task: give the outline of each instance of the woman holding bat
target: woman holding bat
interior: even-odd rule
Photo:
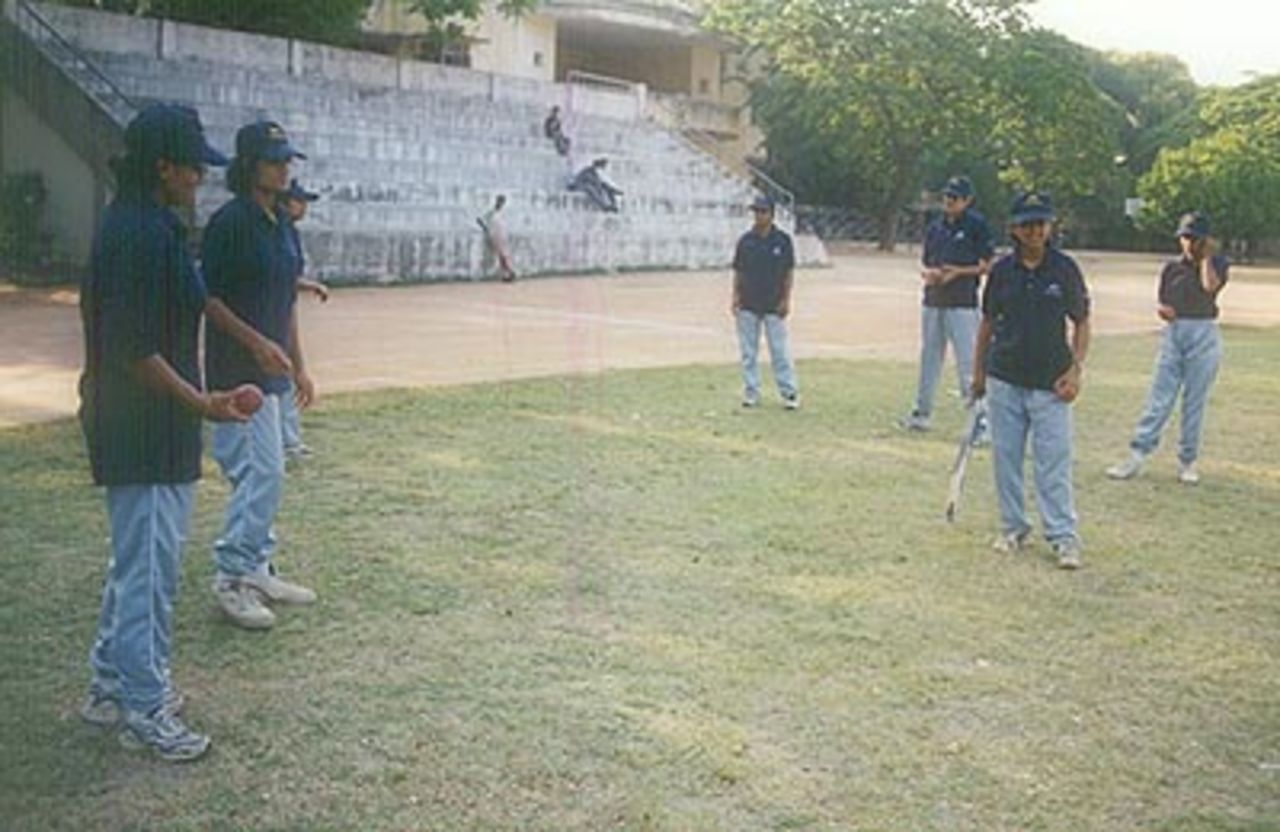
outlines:
[[[1012,206],[1010,219],[1015,249],[993,265],[983,292],[981,321],[976,344],[973,389],[974,399],[986,395],[1002,530],[994,545],[999,551],[1018,552],[1030,542],[1031,527],[1026,517],[1023,472],[1028,437],[1032,445],[1035,485],[1044,534],[1062,569],[1078,569],[1082,564],[1072,486],[1072,403],[1080,391],[1083,363],[1088,350],[1090,299],[1083,276],[1075,261],[1049,244],[1054,213],[1049,195],[1032,192],[1017,197]]]

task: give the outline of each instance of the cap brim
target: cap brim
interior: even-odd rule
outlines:
[[[1056,218],[1052,211],[1036,210],[1032,210],[1016,214],[1011,218],[1010,222],[1015,225],[1036,221],[1042,221],[1051,222]]]
[[[200,161],[205,165],[217,167],[226,167],[230,162],[229,158],[219,151],[206,143],[203,150],[203,155]]]
[[[1186,236],[1192,237],[1196,239],[1201,239],[1207,236],[1207,235],[1193,228],[1179,228],[1177,231],[1175,236],[1179,238]]]
[[[288,144],[281,144],[269,148],[263,152],[260,158],[268,161],[277,162],[284,162],[289,161],[295,158],[304,160],[308,157]]]

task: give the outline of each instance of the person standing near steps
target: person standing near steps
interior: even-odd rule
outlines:
[[[182,551],[194,507],[196,481],[200,478],[202,418],[236,425],[249,417],[237,407],[235,392],[204,392],[198,361],[198,332],[207,302],[206,288],[188,254],[183,226],[173,208],[191,208],[207,165],[225,165],[228,159],[207,144],[197,112],[189,108],[158,103],[141,110],[124,130],[125,155],[116,165],[117,195],[105,211],[94,242],[91,267],[80,289],[86,363],[79,384],[81,420],[95,484],[105,486],[112,555],[103,591],[97,635],[90,654],[91,683],[80,712],[84,721],[103,727],[119,727],[121,744],[149,749],[167,761],[190,761],[203,755],[211,745],[208,737],[188,727],[181,716],[185,702],[171,678],[174,609],[178,592]]]
[[[212,454],[233,488],[222,533],[216,542],[214,594],[221,609],[233,623],[248,630],[273,627],[276,616],[268,604],[312,604],[317,598],[311,589],[280,579],[273,566],[277,543],[274,526],[285,482],[280,398],[288,394],[291,375],[299,405],[305,409],[315,398],[315,387],[307,371],[299,335],[295,300],[299,264],[288,216],[279,201],[290,185],[290,162],[305,156],[292,147],[283,128],[275,122],[259,121],[244,126],[236,134],[236,155],[227,173],[227,184],[235,196],[215,213],[208,223],[203,240],[203,261],[209,291],[212,327],[207,328],[205,361],[207,378],[216,385],[250,382],[263,388],[264,403],[247,424],[215,426]],[[232,318],[244,321],[242,326],[227,325]]]
[[[797,410],[800,406],[798,383],[791,353],[786,320],[790,313],[795,261],[793,244],[790,236],[775,225],[775,206],[772,200],[762,196],[752,202],[753,227],[739,239],[733,262],[734,277],[731,310],[736,320],[744,389],[742,407],[753,408],[759,406],[761,381],[758,363],[760,332],[764,329],[776,386],[786,409]]]

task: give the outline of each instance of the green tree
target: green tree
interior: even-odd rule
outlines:
[[[1034,28],[998,42],[986,65],[990,93],[985,102],[989,113],[988,148],[1007,190],[1041,189],[1051,192],[1073,236],[1089,238],[1097,234],[1099,227],[1123,220],[1124,173],[1116,168],[1125,118],[1123,109],[1092,82],[1083,48],[1055,32]]]
[[[150,14],[212,26],[301,39],[337,43],[354,42],[371,0],[150,0]]]
[[[373,0],[59,0],[66,5],[97,7],[105,10],[152,16],[209,26],[337,44],[350,44],[355,42],[360,32],[361,24]]]
[[[1020,0],[719,0],[707,15],[706,25],[754,47],[763,48],[772,61],[766,84],[772,85],[772,95],[792,94],[796,112],[794,133],[807,133],[830,147],[824,155],[845,170],[844,179],[862,189],[845,201],[876,216],[881,248],[893,248],[899,212],[920,189],[923,162],[930,149],[942,142],[963,143],[985,130],[981,118],[982,85],[976,69],[998,40],[1025,25]],[[765,115],[765,132],[788,120],[782,100]],[[781,149],[779,140],[768,141],[771,154]]]
[[[1019,187],[1051,189],[1070,214],[1114,203],[1113,215],[1120,218],[1124,189],[1116,184],[1124,110],[1091,83],[1085,49],[1056,34],[1028,27],[1021,0],[718,0],[707,17],[708,25],[770,55],[770,69],[754,89],[753,108],[765,132],[771,167],[805,194],[829,199],[834,189],[857,188],[838,201],[871,213],[878,220],[880,248],[892,248],[899,214],[925,186],[944,180],[947,170],[964,170],[1000,184],[998,198]]]
[[[1180,214],[1191,209],[1207,210],[1224,239],[1240,241],[1251,254],[1259,241],[1274,236],[1280,224],[1280,76],[1270,76],[1237,88],[1218,91],[1208,97],[1200,110],[1199,125],[1201,134],[1185,146],[1161,150],[1152,167],[1140,180],[1137,193],[1146,201],[1139,223],[1156,233],[1169,231]]]

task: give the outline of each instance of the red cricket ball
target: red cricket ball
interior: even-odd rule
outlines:
[[[242,384],[232,392],[232,397],[236,410],[247,415],[252,415],[260,409],[264,400],[261,390],[253,384]]]

